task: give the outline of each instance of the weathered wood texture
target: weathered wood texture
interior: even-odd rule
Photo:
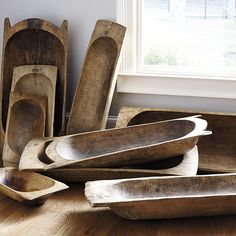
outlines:
[[[21,94],[17,92],[11,92],[10,97],[9,108],[6,132],[3,153],[2,157],[4,161],[17,164],[19,163],[21,154],[25,146],[31,139],[39,137],[44,137],[45,132],[46,112],[46,105],[47,101],[46,97],[37,95],[29,94]]]
[[[56,92],[57,70],[57,66],[43,65],[28,65],[24,66],[15,67],[13,71],[13,77],[11,91],[14,92],[18,92],[26,94],[34,94],[43,96],[47,97],[46,126],[45,135],[49,137],[53,135],[54,126],[53,128],[54,121],[55,99]]]
[[[127,166],[120,168],[73,168],[55,169],[42,172],[42,174],[46,174],[46,175],[61,181],[70,182],[82,182],[94,180],[106,180],[111,179],[132,178],[141,177],[173,175],[182,176],[180,175],[188,176],[192,176],[197,174],[198,166],[198,152],[196,146],[195,148],[183,155],[181,159],[179,157],[175,157],[161,161],[150,164],[145,164],[133,166]]]
[[[68,190],[59,192],[50,197],[41,207],[31,207],[17,202],[0,194],[0,234],[10,236],[30,236],[34,235],[41,236],[49,236],[53,235],[62,236],[80,235],[99,236],[142,236],[146,235],[151,236],[182,236],[186,235],[197,236],[201,235],[220,236],[236,235],[236,216],[225,216],[203,217],[184,219],[152,220],[148,220],[132,221],[124,219],[116,215],[108,208],[92,208],[85,199],[83,194],[84,188],[84,184],[71,184]]]
[[[45,176],[32,172],[23,171],[19,171],[13,168],[0,168],[0,192],[18,201],[30,204],[42,204],[48,196],[55,192],[69,188],[64,184],[59,182]]]
[[[152,219],[177,218],[199,216],[203,216],[232,214],[236,214],[236,207],[234,203],[236,198],[236,175],[232,174],[227,174],[223,175],[211,175],[188,177],[152,177],[132,179],[95,181],[86,183],[85,194],[92,206],[108,206],[116,213],[124,218],[133,219]]]
[[[48,164],[53,163],[47,156],[45,152],[46,148],[53,139],[36,139],[32,140],[27,144],[27,148],[24,149],[20,162],[19,167],[20,170],[31,170],[42,171],[42,173],[47,175],[58,180],[68,182],[82,182],[91,180],[112,179],[121,178],[153,176],[166,175],[196,175],[198,168],[198,150],[196,146],[191,150],[180,157],[176,157],[170,158],[160,161],[154,163],[150,163],[139,165],[124,166],[121,168],[84,168],[72,167],[61,169],[56,169],[45,171],[44,170]]]
[[[192,149],[197,143],[199,136],[210,134],[210,132],[206,132],[207,122],[204,120],[194,117],[185,118],[161,122],[152,123],[124,128],[89,132],[80,134],[61,137],[49,144],[46,149],[46,154],[54,163],[47,165],[46,169],[56,168],[64,166],[97,167],[105,167],[122,166],[132,164],[149,162],[183,154]]]
[[[85,59],[79,83],[76,91],[71,110],[67,128],[67,134],[73,134],[97,130],[105,128],[109,110],[116,82],[119,57],[126,29],[125,27],[113,22],[105,20],[98,20],[97,22],[90,41]]]
[[[214,173],[229,172],[235,172],[236,170],[236,113],[218,113],[202,112],[198,112],[179,110],[156,109],[150,108],[141,108],[123,107],[118,116],[116,127],[118,128],[145,123],[152,122],[160,121],[168,119],[173,119],[181,117],[186,116],[197,114],[202,114],[202,118],[208,122],[208,129],[212,131],[212,136],[200,139],[199,140],[198,144],[199,150],[199,170],[202,172],[210,172]]]
[[[63,21],[62,26],[59,28],[51,23],[40,19],[35,19],[33,18],[22,21],[12,26],[11,26],[8,18],[6,18],[4,24],[3,50],[2,63],[2,68],[0,90],[0,133],[0,153],[2,153],[4,138],[6,127],[8,107],[13,73],[13,68],[18,66],[27,65],[53,65],[58,67],[58,80],[56,93],[55,116],[56,118],[54,122],[54,135],[58,135],[60,133],[64,133],[65,123],[66,88],[67,70],[67,56],[68,52],[67,31],[67,21]]]

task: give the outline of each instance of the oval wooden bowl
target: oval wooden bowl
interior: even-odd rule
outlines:
[[[44,137],[45,126],[46,116],[46,98],[42,96],[26,94],[15,93],[11,93],[10,99],[9,112],[6,133],[3,154],[3,160],[7,162],[11,162],[17,164],[19,164],[20,156],[26,144],[32,139],[38,137]]]
[[[25,171],[18,171],[17,169],[9,168],[0,168],[0,192],[18,201],[23,202],[30,204],[42,204],[48,196],[54,193],[68,188],[68,186],[64,184],[52,179],[47,177],[33,172]]]
[[[236,196],[236,175],[232,174],[226,174],[224,175],[211,175],[188,177],[155,177],[119,180],[114,180],[87,182],[85,189],[85,194],[91,205],[95,207],[106,206],[110,207],[112,211],[121,216],[128,219],[152,219],[175,218],[199,216],[205,216],[227,214],[236,214],[236,208],[235,204]]]
[[[149,162],[183,154],[190,150],[196,145],[199,136],[210,134],[210,132],[205,132],[207,125],[207,121],[194,117],[190,117],[179,119],[136,126],[118,129],[113,129],[101,131],[97,131],[62,137],[50,143],[46,149],[46,154],[54,163],[47,165],[46,169],[55,168],[66,166],[95,167],[105,167],[122,166],[130,164]]]

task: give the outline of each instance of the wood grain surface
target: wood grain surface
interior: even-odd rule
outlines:
[[[109,208],[94,209],[90,207],[83,194],[84,184],[72,184],[68,190],[57,193],[49,198],[42,207],[34,207],[21,204],[1,194],[0,195],[0,235],[23,236],[39,235],[40,236],[60,235],[67,236],[73,235],[118,236],[137,236],[146,235],[151,236],[155,235],[162,236],[177,236],[182,235],[189,236],[208,235],[213,236],[218,235],[222,236],[227,235],[236,235],[236,216],[222,216],[166,220],[151,220],[133,221],[127,220],[115,215]]]

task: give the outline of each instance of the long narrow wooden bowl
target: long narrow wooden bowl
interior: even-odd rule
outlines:
[[[210,134],[210,132],[206,132],[207,122],[204,120],[194,117],[188,117],[179,119],[153,123],[118,129],[114,129],[99,131],[95,131],[81,134],[66,136],[60,138],[50,143],[46,149],[46,154],[54,163],[47,165],[46,169],[56,168],[64,166],[97,167],[105,167],[122,166],[130,164],[142,163],[149,162],[183,154],[192,149],[197,143],[199,136]]]
[[[97,130],[101,129],[105,129],[108,115],[117,77],[118,61],[126,29],[125,27],[114,22],[106,20],[98,20],[94,29],[88,48],[81,75],[73,102],[67,128],[67,134],[73,134]]]
[[[234,214],[236,213],[236,207],[235,203],[236,197],[236,174],[226,174],[224,175],[211,175],[188,177],[155,177],[119,180],[114,180],[87,182],[85,189],[85,194],[91,205],[95,207],[102,206],[106,206],[110,207],[112,211],[121,216],[128,219],[151,219],[174,218],[217,215]]]
[[[18,92],[28,94],[34,94],[43,96],[47,97],[47,102],[46,123],[46,128],[45,135],[48,137],[53,136],[54,126],[53,128],[54,120],[55,100],[56,92],[57,70],[57,66],[43,65],[27,65],[23,66],[15,67],[13,71],[13,77],[11,89],[12,92]]]
[[[20,159],[21,154],[26,144],[32,139],[38,137],[44,137],[46,117],[46,104],[47,100],[46,97],[37,95],[29,94],[21,94],[17,92],[12,92],[10,96],[9,113],[8,117],[6,133],[3,154],[3,160],[7,162],[18,164]]]
[[[120,110],[116,126],[118,128],[145,123],[162,121],[168,119],[174,119],[185,116],[189,116],[195,114],[202,114],[203,118],[208,121],[208,127],[213,133],[212,137],[205,139],[200,139],[198,143],[199,151],[199,169],[201,172],[212,173],[219,173],[236,172],[236,113],[218,113],[202,112],[198,112],[179,110],[158,109],[150,108],[141,108],[125,107]]]
[[[47,177],[33,172],[23,171],[19,171],[13,168],[0,168],[0,192],[18,201],[23,202],[30,204],[39,204],[43,203],[48,196],[54,193],[68,188],[68,186],[64,184],[52,179]]]
[[[47,139],[35,139],[30,141],[25,148],[21,156],[19,167],[20,170],[29,170],[40,171],[44,174],[61,181],[70,182],[83,182],[91,180],[112,179],[122,178],[141,177],[149,176],[170,175],[182,175],[189,176],[196,175],[198,168],[198,150],[196,146],[191,150],[180,157],[175,157],[164,160],[162,162],[158,162],[139,165],[125,166],[121,168],[86,168],[72,167],[48,170],[46,171],[44,170],[48,164],[54,163],[46,156],[45,151],[46,148],[53,139],[52,137]]]
[[[5,132],[6,128],[9,98],[11,88],[13,68],[17,66],[29,65],[33,65],[37,64],[42,65],[52,65],[58,67],[58,81],[57,85],[55,109],[54,131],[54,135],[58,135],[60,133],[64,133],[65,123],[66,85],[67,73],[68,37],[67,28],[68,22],[64,20],[60,28],[47,21],[33,18],[22,21],[12,26],[9,19],[7,17],[4,22],[4,27],[2,67],[0,89],[0,132],[0,153],[2,153]]]
[[[197,145],[194,148],[181,157],[183,158],[175,157],[165,160],[170,165],[174,165],[174,167],[167,167],[166,164],[160,169],[160,162],[152,163],[152,165],[144,166],[128,166],[120,168],[72,168],[74,167],[59,169],[55,169],[42,172],[44,174],[51,177],[61,181],[70,182],[84,182],[94,180],[101,180],[129,178],[143,177],[158,176],[163,176],[167,175],[172,176],[192,176],[197,174],[198,166],[198,154]]]

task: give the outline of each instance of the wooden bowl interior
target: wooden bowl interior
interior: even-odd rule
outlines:
[[[93,42],[88,51],[85,63],[81,81],[80,86],[80,102],[78,105],[83,113],[85,113],[80,116],[86,116],[86,122],[81,119],[82,130],[90,131],[100,128],[100,126],[107,100],[107,98],[112,80],[112,75],[114,71],[118,52],[116,42],[112,38],[108,37],[100,37]],[[87,127],[83,127],[83,122],[84,124]],[[91,109],[92,106],[95,109]]]
[[[231,115],[203,114],[202,115],[203,119],[206,119],[208,123],[208,129],[212,131],[212,135],[209,137],[205,137],[201,138],[198,142],[200,161],[200,165],[201,169],[204,168],[209,169],[209,167],[213,169],[224,170],[236,168],[236,116]],[[155,111],[144,111],[135,116],[128,122],[128,126],[160,121],[170,119],[174,119],[186,116],[191,116],[197,113],[181,112]]]
[[[40,106],[36,103],[30,100],[20,100],[13,105],[10,114],[8,136],[8,144],[13,151],[20,156],[26,144],[32,139],[37,137],[41,137],[43,135],[44,119],[44,115],[42,110]]]
[[[10,188],[11,188],[16,191],[27,192],[42,190],[53,186],[55,183],[54,181],[45,177],[32,172],[28,172],[15,170],[11,169],[2,169],[0,172],[0,183],[5,185]]]
[[[63,94],[64,83],[62,79],[65,68],[64,69],[65,54],[65,50],[62,44],[59,39],[50,33],[39,29],[29,29],[20,31],[12,36],[7,42],[5,49],[4,57],[3,74],[3,92],[2,117],[3,127],[5,131],[6,126],[8,106],[9,102],[9,93],[10,95],[13,68],[17,66],[41,64],[42,65],[53,65],[58,67],[58,74],[59,80],[57,84],[56,102],[55,113],[55,117],[57,117],[57,122],[54,122],[54,133],[57,134],[60,130],[61,122],[61,118],[63,103],[63,96],[60,95]]]
[[[172,140],[177,139],[186,135],[194,129],[195,123],[191,121],[187,120],[173,120],[175,121],[163,122],[155,125],[155,123],[143,126],[134,126],[129,128],[117,129],[110,130],[102,132],[96,132],[86,133],[82,135],[78,135],[69,137],[59,142],[61,144],[56,146],[56,151],[62,158],[70,160],[76,160],[86,158],[92,156],[97,156],[103,154],[107,154],[119,151],[141,147],[159,143]]]
[[[219,176],[208,178],[173,178],[153,179],[139,180],[135,180],[120,182],[109,187],[105,189],[114,195],[116,199],[124,200],[135,199],[172,197],[191,196],[215,195],[224,194],[236,194],[236,176],[229,176],[225,177]]]

